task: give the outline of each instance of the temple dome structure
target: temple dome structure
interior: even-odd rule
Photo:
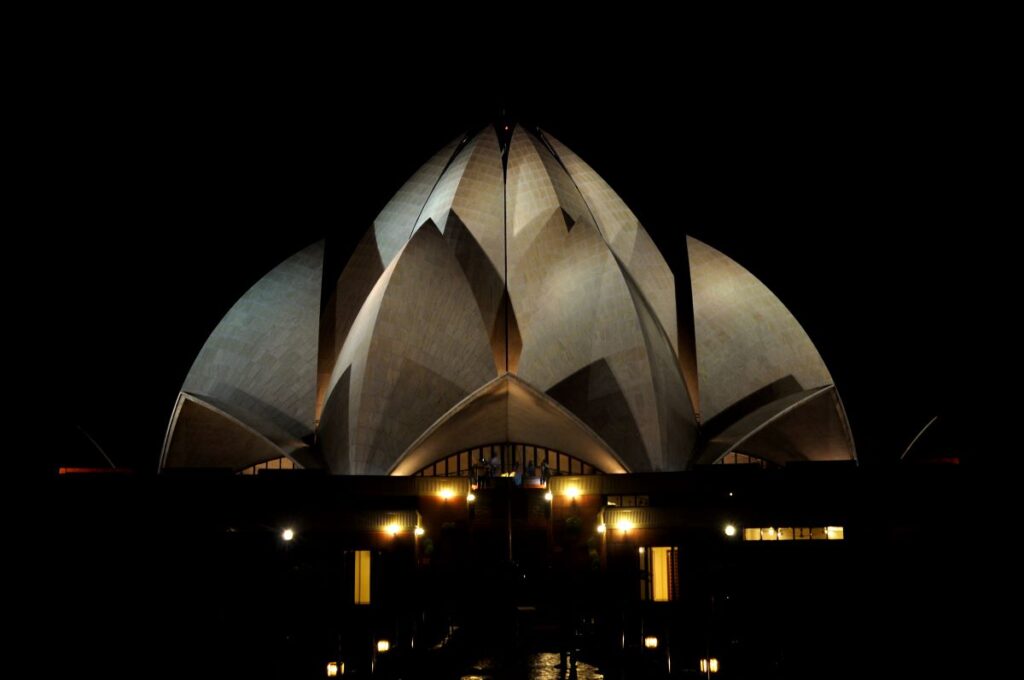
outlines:
[[[496,449],[558,452],[578,471],[610,473],[679,470],[733,459],[778,466],[791,461],[850,460],[857,456],[845,412],[827,367],[804,330],[776,296],[746,269],[710,246],[688,236],[685,241],[687,270],[673,272],[635,215],[594,170],[551,135],[518,127],[508,133],[491,128],[453,140],[417,171],[381,211],[337,279],[326,281],[322,240],[288,258],[251,287],[216,326],[188,373],[173,411],[162,451],[161,468],[228,468],[242,472],[262,465],[313,468],[355,475],[466,474],[466,462],[435,469],[439,461]]]

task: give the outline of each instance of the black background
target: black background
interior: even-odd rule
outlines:
[[[567,144],[607,180],[639,217],[671,264],[681,265],[683,234],[690,233],[740,262],[773,290],[802,323],[823,356],[845,401],[863,463],[893,462],[917,431],[936,414],[938,448],[971,462],[979,456],[974,434],[981,380],[992,373],[988,340],[992,242],[1003,221],[995,206],[1009,186],[999,167],[1003,89],[977,54],[954,42],[927,45],[874,35],[796,46],[785,41],[736,53],[733,44],[644,52],[612,50],[598,61],[585,60],[570,40],[557,55],[505,48],[483,53],[468,45],[461,55],[414,54],[392,69],[383,43],[373,50],[302,45],[301,35],[284,45],[262,34],[241,48],[212,37],[142,35],[48,44],[24,101],[31,153],[23,175],[34,201],[24,229],[45,237],[47,281],[58,291],[44,305],[43,446],[47,463],[102,464],[80,429],[89,433],[118,465],[154,471],[169,412],[192,361],[221,316],[262,274],[303,246],[326,235],[332,258],[343,258],[393,193],[429,156],[455,136],[501,118],[540,126]]]

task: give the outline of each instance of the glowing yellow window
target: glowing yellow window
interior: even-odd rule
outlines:
[[[844,540],[844,528],[840,526],[830,526],[826,528],[826,532],[828,540]]]
[[[779,528],[777,532],[779,541],[794,540],[794,533],[793,528],[783,527],[784,528]]]
[[[370,604],[370,578],[371,570],[370,551],[366,550],[355,551],[354,604]]]
[[[768,527],[770,528],[761,528],[761,540],[768,541],[772,541],[777,540],[777,533],[774,528]]]
[[[826,540],[827,538],[826,529],[823,527],[811,527],[811,540]]]
[[[743,539],[746,541],[757,541],[761,540],[761,530],[758,528],[744,528],[743,533]]]
[[[656,602],[666,602],[670,600],[670,592],[669,588],[671,551],[671,547],[652,547],[650,553],[650,564],[652,587],[652,599]]]
[[[810,528],[806,527],[794,528],[794,540],[811,540],[811,532]]]

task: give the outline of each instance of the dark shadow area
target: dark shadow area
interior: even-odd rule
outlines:
[[[702,433],[705,438],[711,438],[720,433],[737,421],[760,408],[787,396],[797,394],[804,389],[792,375],[788,375],[753,392],[726,408],[704,423]]]
[[[496,366],[499,373],[506,371],[505,331],[506,325],[504,316],[507,293],[504,287],[503,273],[498,271],[477,240],[454,210],[450,210],[446,221],[443,237],[450,246],[470,285],[478,306],[484,326],[488,330],[496,360]],[[502,333],[496,334],[500,328]]]
[[[336,474],[345,474],[351,470],[351,462],[348,458],[350,430],[350,414],[349,410],[351,371],[351,365],[341,375],[329,396],[322,412],[319,426],[320,438],[319,445],[321,457],[329,470]]]
[[[546,391],[549,396],[575,415],[619,453],[634,470],[642,471],[649,468],[648,457],[639,431],[626,398],[606,361],[601,359],[575,372]]]

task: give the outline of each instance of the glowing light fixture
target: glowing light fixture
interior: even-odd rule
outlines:
[[[553,498],[553,495],[551,491],[547,491],[544,496],[545,500],[550,502]]]
[[[390,643],[387,639],[382,639],[377,641],[376,645],[378,653],[387,653],[390,649]]]
[[[454,497],[455,493],[451,488],[444,488],[439,492],[439,496],[445,501],[449,500]]]
[[[570,486],[565,489],[565,495],[574,501],[578,499],[581,494],[580,489],[576,486]]]
[[[400,524],[394,523],[390,523],[386,528],[389,534],[393,537],[397,535],[401,530]]]
[[[719,673],[719,664],[717,658],[709,658],[711,659],[702,658],[700,661],[700,669],[702,673]]]
[[[603,534],[605,533],[607,528],[606,524],[602,523],[597,526],[597,532]]]
[[[644,644],[645,648],[650,649],[656,649],[658,646],[658,638],[655,636],[646,636],[644,639]]]
[[[415,527],[414,532],[415,536],[423,536],[425,533],[424,527],[419,526]]]
[[[641,545],[638,549],[638,553],[642,555],[645,553],[645,548],[642,546]]]
[[[287,528],[282,531],[281,535],[282,541],[289,542],[293,540],[295,536],[295,531],[291,528]]]
[[[735,536],[737,532],[737,528],[732,524],[727,524],[724,528],[724,532],[726,536],[731,537]]]
[[[623,532],[627,532],[636,527],[633,522],[627,519],[621,519],[616,522],[616,528]]]
[[[327,677],[337,677],[340,673],[344,674],[344,663],[339,664],[338,662],[332,661],[327,663],[326,672]]]
[[[466,496],[467,502],[471,503],[475,501],[476,497],[474,493],[470,492]]]

